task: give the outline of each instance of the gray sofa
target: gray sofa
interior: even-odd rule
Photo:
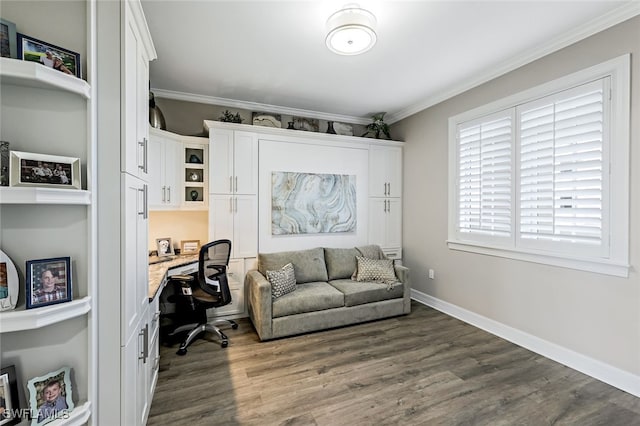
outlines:
[[[361,256],[364,250],[368,250],[367,257],[372,257],[372,253],[385,258],[378,246],[368,246],[363,248],[342,249],[338,248],[316,248],[307,250],[273,253],[259,253],[258,270],[250,271],[246,276],[250,318],[261,340],[267,340],[410,313],[410,289],[408,268],[398,265],[394,265],[395,275],[399,281],[391,286],[379,282],[367,281],[355,281],[351,278],[357,266],[356,256]],[[271,284],[266,277],[266,272],[281,268],[288,263],[293,263],[297,290],[272,300]]]

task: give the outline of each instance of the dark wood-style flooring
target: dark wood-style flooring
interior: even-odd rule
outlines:
[[[162,347],[159,378],[148,421],[149,425],[527,425],[640,425],[640,399],[418,303],[413,302],[412,313],[406,316],[260,343],[249,320],[240,320],[240,330],[229,330],[230,346],[223,350],[218,344],[201,339],[191,346],[186,356],[176,356],[176,348]]]

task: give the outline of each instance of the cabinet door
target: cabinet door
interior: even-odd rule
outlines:
[[[369,244],[376,244],[384,247],[386,243],[386,228],[387,212],[386,214],[387,199],[383,198],[369,198],[369,223],[368,238]]]
[[[236,195],[234,202],[234,230],[232,242],[233,257],[240,258],[254,257],[257,255],[258,237],[258,216],[257,195]]]
[[[122,116],[124,127],[121,155],[121,170],[144,180],[147,180],[147,144],[146,131],[141,129],[143,124],[146,129],[148,115],[141,116],[145,108],[139,98],[142,91],[140,85],[144,78],[144,90],[148,90],[148,67],[141,61],[144,57],[140,36],[130,13],[125,13],[124,42],[124,74],[122,86],[123,101]],[[143,101],[148,103],[148,95],[144,95]]]
[[[387,201],[386,228],[385,246],[388,248],[402,248],[402,204],[400,198],[389,198]]]
[[[164,183],[162,167],[163,163],[163,156],[162,152],[163,148],[163,139],[157,136],[153,135],[149,138],[148,147],[148,182],[149,186],[148,193],[148,204],[150,208],[162,207],[166,200],[166,189]]]
[[[213,316],[220,316],[244,313],[245,307],[244,278],[245,274],[244,265],[244,259],[230,259],[227,275],[230,291],[232,296],[232,300],[230,304],[214,309],[210,311]]]
[[[221,239],[227,239],[232,240],[232,250],[233,248],[233,239],[234,233],[233,229],[234,217],[234,197],[230,195],[221,195],[217,194],[210,197],[209,220],[209,227],[210,241],[213,241]]]
[[[374,197],[382,197],[386,196],[395,197],[400,197],[402,193],[402,147],[395,147],[371,146],[369,152],[369,196]]]
[[[234,175],[234,192],[237,194],[257,194],[258,182],[258,143],[257,134],[251,132],[235,131],[234,138],[234,157],[233,161]]]
[[[148,358],[148,328],[145,321],[142,321],[136,325],[139,326],[138,332],[121,348],[121,387],[120,394],[122,407],[121,414],[121,425],[144,425],[148,413],[149,405],[148,370],[147,366]]]
[[[122,236],[123,246],[121,252],[122,273],[121,286],[122,284],[121,295],[122,324],[121,337],[123,346],[133,334],[137,333],[137,324],[141,321],[141,317],[146,311],[148,303],[148,257],[147,248],[148,218],[146,204],[147,185],[140,180],[127,174],[123,174],[122,191],[123,202],[122,223]]]
[[[183,152],[182,145],[180,142],[169,139],[163,141],[164,146],[163,153],[163,161],[164,167],[163,171],[164,177],[164,184],[166,188],[166,204],[167,206],[176,208],[181,205],[182,195],[182,172],[181,174]]]
[[[210,193],[223,194],[231,194],[233,190],[233,131],[222,129],[210,129],[209,171],[210,183]]]

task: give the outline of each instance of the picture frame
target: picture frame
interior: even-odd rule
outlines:
[[[9,186],[27,186],[52,187],[66,189],[81,189],[80,158],[15,151],[10,151],[10,173]]]
[[[0,56],[3,57],[13,58],[17,58],[17,36],[16,27],[15,23],[8,21],[4,19],[0,18]]]
[[[167,256],[171,256],[175,255],[171,237],[166,237],[162,238],[156,238],[157,256],[160,257]]]
[[[73,392],[70,367],[63,367],[58,370],[46,374],[42,376],[32,378],[28,381],[27,388],[29,392],[29,402],[30,410],[33,415],[31,423],[31,426],[41,426],[54,420],[59,419],[65,419],[69,417],[70,413],[75,407],[73,400]]]
[[[30,260],[26,261],[26,308],[31,309],[55,304],[68,302],[72,300],[72,280],[71,261],[70,257],[59,257],[46,259]]]
[[[10,310],[15,309],[19,294],[19,280],[16,267],[15,266],[7,254],[0,250],[0,311]]]
[[[183,255],[195,255],[199,254],[200,246],[200,240],[181,240],[180,244],[181,248],[180,254]]]
[[[11,365],[0,369],[0,426],[8,426],[17,424],[22,420],[19,415],[15,415],[20,412],[17,381],[16,376],[15,366]]]
[[[81,58],[79,53],[34,38],[17,32],[17,59],[40,63],[48,67],[76,77],[81,78]],[[59,58],[59,63],[55,60]]]

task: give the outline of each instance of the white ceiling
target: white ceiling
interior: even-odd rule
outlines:
[[[150,66],[151,85],[157,96],[274,112],[302,112],[311,117],[366,123],[372,113],[388,111],[387,122],[395,121],[639,13],[638,1],[422,1],[360,0],[359,4],[376,14],[378,42],[371,51],[358,56],[338,56],[325,47],[326,18],[349,1],[241,1],[141,0],[158,56]]]

